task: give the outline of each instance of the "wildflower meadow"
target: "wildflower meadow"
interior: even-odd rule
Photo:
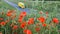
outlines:
[[[39,1],[35,0],[37,1],[31,0],[6,0],[6,3],[4,0],[0,0],[0,34],[60,34],[60,1],[45,1],[37,0]],[[25,6],[25,8],[18,7],[17,3],[19,2],[23,2]],[[8,3],[8,1],[9,1],[9,2]],[[13,3],[12,4],[12,2],[13,2]],[[15,3],[15,4],[14,5],[14,3]],[[16,5],[16,6],[15,7],[15,5]]]

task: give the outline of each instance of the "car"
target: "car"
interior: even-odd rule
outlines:
[[[25,7],[24,3],[20,2],[18,2],[18,6],[21,8],[25,8]]]

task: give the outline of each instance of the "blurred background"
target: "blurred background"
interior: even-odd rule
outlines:
[[[44,11],[44,12],[48,11],[50,14],[52,12],[56,14],[56,13],[59,14],[60,12],[60,1],[58,0],[7,0],[16,4],[18,4],[18,2],[23,2],[25,4],[26,8],[35,9],[39,11]],[[8,4],[9,3],[4,2],[4,0],[0,0],[0,12],[3,8],[4,11],[5,8],[5,10],[10,9],[14,10],[12,9],[18,10],[18,9],[13,7]],[[32,12],[33,12],[33,11],[32,10]]]
[[[60,1],[56,0],[9,0],[7,1],[13,2],[17,4],[19,3],[17,2],[23,2],[25,4],[26,8],[36,9],[39,10],[43,10],[51,12],[54,12],[52,11],[57,12],[57,10],[59,14],[60,12]],[[5,2],[3,1],[5,0],[0,0],[0,10],[1,8],[4,9],[2,8],[8,9],[6,8],[11,9],[16,9],[14,8]]]

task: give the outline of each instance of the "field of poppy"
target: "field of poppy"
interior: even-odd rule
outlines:
[[[30,13],[28,13],[25,11],[21,11],[16,8],[12,7],[12,6],[5,2],[3,1],[5,0],[0,0],[0,34],[60,34],[60,13],[59,15],[60,11],[60,1],[37,1],[39,2],[35,1],[28,1],[24,0],[26,1],[22,0],[17,0],[19,1],[15,0],[10,0],[8,1],[12,2],[16,4],[20,1],[26,4],[24,5],[27,6],[23,9],[28,8],[30,9]],[[29,4],[30,3],[32,4]]]

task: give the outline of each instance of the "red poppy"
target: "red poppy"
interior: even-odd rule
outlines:
[[[31,30],[27,30],[27,34],[32,34]]]
[[[34,18],[30,18],[28,21],[29,26],[30,24],[34,24]]]
[[[40,31],[40,28],[38,27],[34,29],[36,30],[36,32]]]
[[[4,21],[7,23],[10,21],[8,20]]]
[[[6,25],[6,22],[2,21],[0,24],[2,25]]]
[[[21,14],[19,15],[26,16],[26,12],[21,12]]]
[[[17,20],[20,22],[22,22],[23,19],[22,18]]]
[[[28,19],[31,21],[35,19],[33,18]]]
[[[26,28],[23,32],[27,34],[32,34],[31,30],[27,29]]]
[[[2,32],[0,32],[0,34],[2,34]]]
[[[19,28],[17,27],[19,26],[15,25],[13,26],[13,30],[15,30]]]
[[[24,17],[21,15],[20,14],[18,21],[21,22],[22,22],[22,21]]]
[[[7,14],[8,13],[12,13],[16,11],[14,10],[8,10]]]
[[[48,14],[48,12],[45,13]]]
[[[0,20],[3,20],[3,18],[0,18]]]
[[[57,18],[53,18],[53,20],[52,21],[57,24],[59,23],[59,20]]]
[[[41,17],[37,19],[42,23],[43,23],[45,22],[45,18],[44,17]]]
[[[7,16],[11,16],[11,13],[7,13]]]
[[[20,27],[23,28],[26,26],[26,22],[22,22],[24,23],[21,23]]]
[[[24,17],[21,15],[20,14],[19,19]]]
[[[25,33],[27,33],[27,29],[26,29],[22,31]]]
[[[43,28],[44,27],[48,26],[46,24],[42,24]]]
[[[28,25],[33,24],[34,24],[34,21],[28,21]]]
[[[10,17],[14,11],[15,10],[8,10],[7,15],[8,16]]]
[[[32,22],[30,21],[28,21],[28,25],[32,24]]]

